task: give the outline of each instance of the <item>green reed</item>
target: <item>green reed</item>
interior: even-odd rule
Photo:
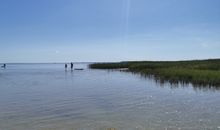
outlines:
[[[151,75],[160,80],[162,80],[172,82],[176,82],[191,83],[197,85],[203,85],[220,86],[220,59],[211,59],[209,60],[202,60],[182,61],[131,61],[127,62],[109,63],[95,63],[90,65],[90,68],[97,69],[115,69],[128,68],[128,71],[142,74],[143,75]]]

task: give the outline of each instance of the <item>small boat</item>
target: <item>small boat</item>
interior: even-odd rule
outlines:
[[[85,70],[82,68],[76,68],[73,70]]]

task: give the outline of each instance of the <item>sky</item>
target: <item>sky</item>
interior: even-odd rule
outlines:
[[[220,0],[0,0],[0,63],[22,63],[26,62],[30,63],[45,62],[103,62],[145,60],[180,60],[199,59],[220,58]]]

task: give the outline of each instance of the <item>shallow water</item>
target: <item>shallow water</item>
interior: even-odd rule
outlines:
[[[96,70],[87,69],[85,64],[75,64],[75,68],[86,68],[82,71],[78,70],[71,71],[71,70],[64,71],[64,64],[9,64],[6,69],[0,69],[0,130],[105,130],[108,128],[115,128],[118,130],[216,130],[220,129],[220,91],[216,89],[210,88],[203,89],[189,85],[185,86],[181,85],[174,87],[169,84],[158,84],[152,79],[144,78],[138,75],[134,75],[130,73],[116,71]]]

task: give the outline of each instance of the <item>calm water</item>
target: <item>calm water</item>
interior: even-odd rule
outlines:
[[[148,79],[129,73],[115,71],[95,70],[91,70],[86,68],[86,64],[76,64],[75,67],[84,68],[86,69],[82,71],[64,71],[64,64],[10,64],[6,70],[0,69],[0,130],[105,130],[108,128],[115,128],[118,130],[220,130],[220,91],[212,88],[206,89],[193,88],[191,85],[174,87],[167,84],[162,85],[158,84],[152,79]]]

